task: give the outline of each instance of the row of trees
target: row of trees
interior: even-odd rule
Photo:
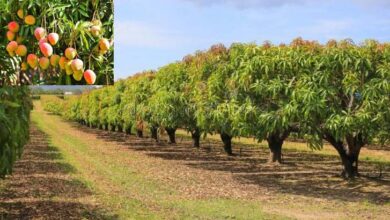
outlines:
[[[29,89],[26,87],[9,87],[5,88],[0,88],[0,178],[2,178],[6,175],[11,174],[13,165],[16,159],[20,157],[24,146],[28,140],[29,134],[29,115],[32,108],[32,104],[29,93]]]
[[[80,85],[91,84],[104,85],[113,84],[114,79],[113,68],[113,49],[108,50],[107,46],[112,48],[113,40],[113,31],[114,9],[113,0],[104,1],[94,0],[81,1],[77,0],[0,0],[0,22],[1,26],[0,31],[1,38],[0,43],[0,86],[5,85]],[[96,77],[96,82],[88,76],[83,78],[83,73],[78,66],[78,72],[74,75],[70,65],[73,59],[82,60],[82,70],[92,69]],[[73,48],[78,53],[71,57],[64,53],[67,48]],[[57,36],[51,39],[49,33]],[[59,63],[61,55],[63,60]]]
[[[267,42],[262,45],[248,44],[234,44],[229,48],[219,45],[212,46],[209,50],[186,56],[182,61],[169,64],[156,71],[147,71],[118,82],[113,86],[90,92],[66,102],[62,114],[68,118],[95,127],[121,131],[130,133],[133,127],[141,137],[144,128],[150,128],[152,138],[158,139],[158,129],[164,128],[169,136],[170,143],[175,143],[175,132],[179,127],[191,133],[195,147],[199,147],[202,134],[219,133],[227,154],[232,155],[232,138],[238,136],[253,137],[260,141],[267,140],[270,151],[270,162],[281,162],[282,144],[291,133],[296,133],[307,141],[309,147],[316,149],[322,148],[324,141],[329,142],[339,153],[344,168],[342,174],[346,178],[355,177],[358,173],[358,157],[362,147],[373,142],[384,144],[390,139],[390,45],[368,40],[357,46],[351,40],[330,41],[324,46],[314,41],[307,41],[297,38],[288,45],[283,44],[276,46]]]

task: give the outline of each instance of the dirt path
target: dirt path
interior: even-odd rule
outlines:
[[[35,108],[33,115],[34,123],[50,137],[51,143],[59,149],[68,162],[66,172],[49,172],[39,171],[38,167],[30,164],[28,174],[36,172],[48,175],[60,175],[56,182],[40,179],[38,189],[53,188],[57,194],[47,193],[38,193],[28,189],[31,181],[20,177],[18,163],[15,175],[9,180],[10,184],[14,184],[15,192],[22,192],[27,189],[33,196],[8,196],[10,201],[1,201],[1,206],[29,207],[31,203],[24,199],[33,197],[37,199],[48,198],[69,198],[72,202],[63,209],[63,213],[76,213],[75,218],[88,209],[87,216],[103,216],[95,211],[98,204],[115,212],[120,219],[284,219],[288,218],[299,219],[388,219],[390,215],[390,167],[383,167],[383,180],[363,178],[347,183],[337,176],[340,169],[339,162],[337,157],[292,150],[284,152],[285,165],[271,166],[265,163],[268,152],[266,148],[255,148],[247,146],[240,146],[235,148],[242,148],[241,155],[236,157],[228,157],[221,151],[220,142],[205,142],[200,150],[192,148],[190,141],[179,138],[179,145],[169,145],[165,142],[157,144],[149,138],[141,139],[120,133],[116,133],[92,129],[62,120],[58,117],[45,113],[37,102]],[[70,177],[72,170],[77,170],[77,175],[81,177],[89,187],[85,187],[83,183],[65,184],[61,181]],[[365,162],[360,164],[362,173],[369,174],[378,169],[375,164]],[[50,206],[40,204],[39,208],[28,209],[45,213],[45,209]],[[39,169],[53,169],[53,166],[44,166]],[[8,209],[18,213],[21,209]],[[28,146],[24,157],[29,155]],[[50,147],[41,144],[40,147]],[[33,128],[33,132],[40,133]],[[38,142],[33,138],[33,143]],[[74,168],[69,168],[71,163]]]
[[[110,217],[101,212],[95,201],[92,191],[85,186],[82,182],[72,177],[72,173],[76,172],[72,165],[65,163],[61,160],[62,156],[55,147],[50,146],[45,134],[32,125],[30,142],[26,145],[23,156],[15,165],[14,174],[3,182],[1,182],[0,199],[0,219],[80,219],[84,218],[93,219],[105,219]]]
[[[135,137],[118,133],[98,130],[72,123],[72,127],[80,131],[83,137],[94,141],[100,140],[108,143],[104,149],[98,149],[108,155],[112,153],[107,147],[113,145],[119,147],[115,149],[130,158],[120,162],[129,166],[134,167],[134,171],[173,188],[179,192],[177,196],[184,200],[225,198],[243,200],[258,201],[266,212],[301,219],[329,219],[362,218],[387,219],[390,217],[390,167],[381,167],[383,179],[362,178],[348,183],[339,177],[340,163],[337,157],[297,151],[285,151],[285,158],[286,164],[278,166],[268,165],[266,161],[268,150],[263,149],[244,147],[239,157],[227,157],[222,151],[220,143],[206,143],[200,150],[192,148],[190,141],[182,140],[176,145],[170,145],[165,142],[157,144],[151,139],[139,139]],[[378,167],[370,163],[360,162],[361,173],[368,175],[373,174],[377,175]]]

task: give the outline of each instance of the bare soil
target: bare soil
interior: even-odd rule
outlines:
[[[129,161],[123,164],[137,168],[140,173],[151,178],[170,186],[179,191],[181,199],[205,199],[222,198],[261,201],[267,211],[301,219],[373,218],[378,219],[387,219],[390,215],[389,203],[390,199],[390,167],[386,165],[378,165],[372,162],[360,162],[360,172],[363,176],[352,181],[346,181],[340,177],[341,165],[338,157],[294,150],[284,150],[284,163],[280,165],[271,165],[267,163],[268,149],[263,147],[255,147],[251,145],[239,145],[234,147],[236,156],[230,157],[223,152],[221,143],[209,140],[203,141],[201,149],[193,148],[189,139],[178,137],[178,144],[172,145],[168,144],[166,135],[158,144],[151,138],[140,139],[132,135],[93,129],[73,123],[72,127],[80,131],[84,138],[93,140],[95,138],[119,147],[118,151],[124,154],[129,154]],[[380,174],[381,178],[377,178]]]
[[[31,137],[29,142],[26,146],[22,157],[15,165],[13,175],[0,182],[0,219],[81,219],[85,218],[90,219],[113,219],[115,216],[110,216],[104,213],[103,209],[98,206],[94,198],[93,192],[89,189],[80,181],[72,177],[72,173],[77,172],[71,165],[61,161],[62,156],[58,149],[49,145],[46,135],[32,125],[30,132]]]
[[[353,181],[346,181],[340,177],[341,164],[338,157],[322,155],[294,150],[284,150],[283,158],[284,164],[275,165],[267,163],[268,155],[268,149],[246,145],[235,146],[236,156],[226,156],[220,143],[213,141],[206,141],[200,149],[192,148],[190,140],[178,137],[178,144],[172,145],[163,140],[158,143],[149,138],[142,139],[121,133],[111,132],[93,129],[73,123],[74,128],[89,134],[95,135],[102,140],[121,145],[133,151],[137,151],[152,158],[162,159],[171,162],[169,165],[185,165],[177,167],[184,168],[183,172],[174,167],[175,171],[173,177],[158,166],[152,176],[159,176],[163,179],[174,179],[184,175],[179,182],[189,178],[201,183],[205,186],[210,186],[210,180],[219,180],[220,176],[212,174],[230,174],[234,180],[232,184],[224,183],[220,185],[227,185],[226,190],[239,189],[241,197],[253,198],[257,194],[259,189],[274,190],[278,192],[309,196],[315,198],[319,197],[349,201],[357,201],[366,200],[380,205],[390,201],[390,167],[386,165],[380,166],[370,162],[359,162],[361,177]],[[211,174],[204,180],[198,180],[189,176],[201,177],[200,172]],[[192,195],[198,197],[206,197],[211,194],[204,191],[207,187],[202,189],[199,195]],[[242,193],[252,188],[247,186],[255,186],[255,192]],[[197,176],[187,172],[196,172]],[[382,178],[377,178],[380,174]]]

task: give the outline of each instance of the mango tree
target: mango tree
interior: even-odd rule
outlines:
[[[131,134],[132,132],[133,125],[137,124],[136,123],[136,122],[135,111],[136,113],[134,102],[135,102],[134,87],[135,80],[129,78],[129,79],[125,80],[125,88],[122,97],[121,105],[122,117],[123,124],[122,126],[126,134]]]
[[[152,93],[151,88],[152,82],[155,76],[155,71],[146,71],[133,76],[127,80],[132,81],[125,85],[128,85],[124,92],[123,109],[122,111],[124,123],[127,124],[132,124],[136,128],[136,132],[138,137],[143,137],[144,123],[146,122],[150,122],[150,111],[148,107],[148,100]]]
[[[186,107],[185,97],[184,97],[182,92],[186,86],[187,76],[184,71],[183,64],[178,62],[170,64],[159,69],[153,82],[152,89],[153,93],[149,100],[149,106],[151,114],[150,121],[154,123],[151,125],[152,137],[157,139],[157,130],[158,126],[164,127],[169,137],[169,143],[176,143],[175,137],[175,133],[178,128],[184,127]]]
[[[108,111],[110,103],[110,92],[107,86],[101,90],[99,96],[100,94],[99,100],[100,98],[99,109],[99,114],[98,116],[99,120],[99,124],[101,124],[103,126],[104,130],[110,130],[111,127],[109,123],[108,122]]]
[[[357,46],[348,41],[334,42],[332,40],[317,59],[315,71],[305,73],[299,80],[294,98],[297,104],[303,111],[301,115],[302,124],[312,145],[322,146],[322,138],[329,142],[339,153],[343,166],[342,176],[346,178],[352,178],[359,175],[358,170],[358,159],[361,148],[370,143],[377,142],[384,143],[389,140],[390,90],[390,45],[382,45],[374,41],[366,41],[362,46]]]
[[[64,108],[63,111],[66,115],[65,117],[77,122],[83,124],[83,120],[81,110],[82,106],[80,105],[82,104],[81,101],[80,97],[69,97],[64,101],[63,108]],[[68,109],[68,111],[65,110]]]
[[[80,116],[81,122],[83,125],[87,125],[93,128],[97,126],[96,125],[90,124],[88,122],[88,118],[90,109],[88,107],[88,103],[89,99],[87,94],[83,94],[79,97],[80,107]]]
[[[104,128],[103,127],[99,120],[100,106],[101,98],[100,94],[102,90],[95,90],[97,91],[93,91],[88,94],[88,102],[86,103],[88,110],[89,108],[87,119],[87,123],[92,127],[96,126],[100,129]]]
[[[124,123],[122,119],[122,114],[123,114],[122,110],[123,94],[125,89],[125,85],[123,80],[119,80],[121,81],[116,82],[114,88],[113,94],[111,96],[111,100],[110,113],[110,117],[112,122],[116,127],[118,132],[123,132],[124,127],[123,126]]]
[[[136,127],[137,133],[142,135],[137,135],[142,137],[143,130],[146,125],[152,132],[150,133],[154,135],[153,129],[157,127],[158,123],[153,116],[153,110],[150,103],[151,102],[151,98],[155,92],[152,88],[155,77],[155,71],[149,73],[143,74],[139,79],[135,85],[135,105],[137,109],[135,113],[137,122]]]
[[[310,62],[306,62],[315,52],[314,48],[320,46],[310,42],[297,46],[295,40],[291,46],[273,46],[267,42],[262,46],[250,45],[234,45],[230,50],[230,56],[232,57],[231,68],[236,70],[233,76],[234,87],[229,90],[237,90],[234,92],[237,102],[233,103],[238,110],[234,112],[236,121],[235,126],[240,132],[240,136],[247,136],[254,137],[259,141],[266,140],[270,151],[269,163],[282,163],[282,145],[291,132],[299,132],[299,124],[297,118],[299,111],[299,106],[294,105],[291,97],[294,91],[299,73],[310,71]]]
[[[121,116],[121,111],[118,111],[120,106],[121,98],[120,94],[117,93],[117,87],[115,86],[111,86],[113,87],[109,87],[103,88],[108,91],[105,93],[106,97],[105,97],[108,101],[106,113],[106,118],[109,128],[110,131],[116,131],[117,127],[119,123],[119,119]]]
[[[190,72],[193,83],[195,86],[195,95],[196,111],[195,115],[199,126],[202,130],[208,133],[219,133],[223,142],[223,146],[225,151],[228,155],[232,155],[232,146],[231,142],[236,133],[233,128],[231,116],[231,109],[229,104],[232,99],[232,95],[227,86],[232,73],[230,69],[227,68],[228,54],[228,50],[222,45],[214,45],[209,51],[197,54],[192,60],[194,67]]]
[[[65,116],[64,111],[65,109],[65,113],[70,112],[70,110],[64,106],[67,103],[62,99],[61,99],[57,96],[45,96],[40,98],[43,108],[46,111],[48,111],[56,115],[58,115]]]

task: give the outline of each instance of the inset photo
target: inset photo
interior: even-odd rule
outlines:
[[[74,0],[38,0],[34,1],[28,0],[23,1],[17,0],[0,2],[0,78],[0,86],[41,85],[109,85],[114,83],[114,39],[113,35],[114,7],[113,0],[105,1],[88,0],[84,1]]]

